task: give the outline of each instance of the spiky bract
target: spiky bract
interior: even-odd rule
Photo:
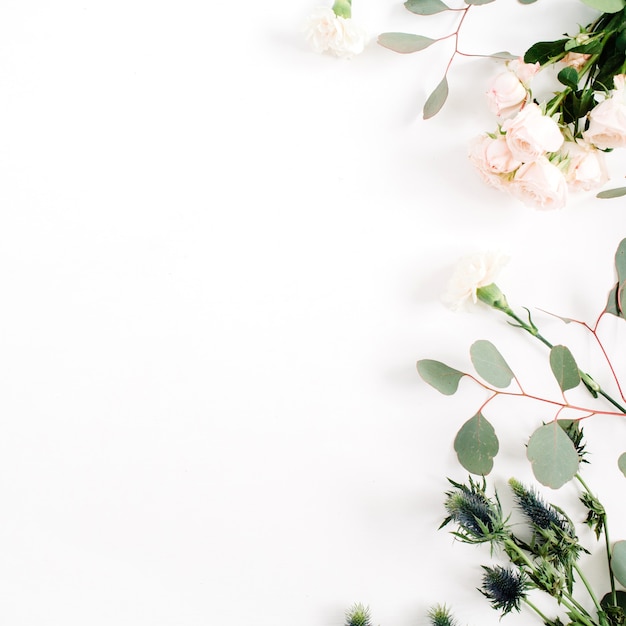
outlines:
[[[483,566],[484,572],[482,586],[479,590],[484,596],[488,598],[493,608],[501,610],[503,615],[507,614],[513,610],[519,611],[520,607],[520,603],[526,595],[527,583],[526,577],[522,571],[499,566],[491,567]]]

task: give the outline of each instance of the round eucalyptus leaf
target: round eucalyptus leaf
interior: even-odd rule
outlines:
[[[550,365],[553,373],[562,391],[565,391],[577,387],[580,382],[580,375],[578,367],[569,349],[566,346],[558,345],[552,348],[550,352]]]
[[[626,476],[626,452],[622,453],[618,459],[618,466],[621,472]]]
[[[431,93],[423,107],[423,117],[425,120],[434,117],[441,109],[447,99],[449,91],[447,79],[444,75],[444,77],[432,93]]]
[[[468,420],[457,433],[454,443],[454,447],[461,465],[472,474],[487,475],[493,469],[493,460],[499,449],[499,443],[493,427],[480,412]]]
[[[438,361],[426,359],[417,362],[417,369],[419,374],[423,380],[445,395],[453,395],[458,389],[459,382],[465,374]]]
[[[501,388],[505,388],[509,386],[514,376],[512,371],[496,347],[490,342],[486,340],[478,340],[470,347],[470,356],[473,364],[478,374],[486,381],[496,387]]]
[[[583,3],[603,13],[616,13],[622,9],[626,6],[625,0],[582,0]]]
[[[377,40],[380,45],[384,47],[399,53],[413,53],[424,49],[433,44],[437,40],[422,36],[411,34],[395,32],[387,32],[379,35]]]
[[[611,562],[611,566],[614,575],[621,585],[626,585],[626,541],[622,540],[615,543],[612,550]]]
[[[537,480],[543,485],[557,489],[573,478],[578,470],[579,462],[578,454],[572,441],[556,421],[538,428],[530,437],[527,448],[527,457],[531,463],[533,472]]]
[[[616,590],[616,596],[617,606],[621,608],[626,614],[626,592],[622,590]],[[613,600],[611,592],[607,592],[602,598],[600,603],[602,608],[606,609],[612,605]]]
[[[404,3],[406,8],[413,13],[420,15],[430,15],[442,12],[451,9],[440,0],[408,0]]]

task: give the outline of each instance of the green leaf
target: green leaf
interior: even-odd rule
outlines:
[[[550,352],[550,365],[553,373],[560,387],[563,392],[578,386],[580,382],[580,376],[579,369],[569,349],[566,346],[558,345],[552,348]]]
[[[423,109],[423,117],[425,120],[431,118],[439,112],[443,106],[449,94],[447,78],[445,76],[428,98]]]
[[[572,67],[565,67],[558,73],[557,78],[562,84],[574,90],[576,90],[578,86],[579,78],[578,72]]]
[[[607,302],[604,312],[620,317],[620,314],[617,297],[618,292],[619,284],[616,284],[611,290],[608,295]]]
[[[482,5],[490,3],[494,1],[495,0],[465,0],[466,5]]]
[[[426,359],[417,362],[417,369],[419,374],[423,380],[445,395],[452,395],[457,391],[460,379],[466,374],[450,367],[438,361]]]
[[[616,590],[616,596],[617,604],[626,614],[626,592],[621,590]],[[606,610],[608,608],[612,606],[613,601],[612,592],[607,592],[603,597],[600,603],[602,608]]]
[[[519,3],[525,5],[531,4],[537,1],[538,0],[518,0]]]
[[[530,438],[527,448],[527,457],[531,463],[533,472],[537,480],[542,484],[552,488],[557,489],[573,478],[578,470],[579,462],[578,454],[572,441],[556,421],[545,425],[536,430]]]
[[[621,472],[626,476],[626,452],[622,453],[618,459],[618,466]]]
[[[615,543],[613,547],[611,559],[611,567],[616,578],[621,585],[626,585],[626,541],[622,540]]]
[[[493,427],[480,412],[464,424],[457,434],[454,443],[454,447],[461,465],[472,474],[484,475],[489,474],[493,467],[493,460],[499,449],[499,443]]]
[[[542,66],[553,59],[561,55],[564,51],[564,47],[568,40],[566,39],[561,39],[561,40],[546,42],[538,42],[531,46],[526,52],[524,56],[524,61],[527,63],[532,63],[539,62]]]
[[[473,365],[480,376],[486,381],[492,385],[499,388],[505,388],[509,386],[514,376],[512,371],[500,353],[494,345],[486,340],[478,340],[470,347],[470,354]]]
[[[509,60],[514,60],[519,58],[519,55],[515,55],[507,51],[501,51],[499,52],[498,52],[487,55],[488,57],[496,59]]]
[[[626,281],[626,239],[623,239],[618,246],[615,256],[615,264],[617,275],[619,285]]]
[[[626,187],[619,187],[621,188],[616,188],[599,192],[595,197],[602,199],[610,199],[620,197],[626,195]]]
[[[413,53],[424,49],[436,42],[437,40],[418,35],[393,32],[379,34],[378,43],[384,47],[399,53]]]
[[[626,6],[626,2],[623,0],[582,0],[583,3],[603,13],[616,13],[622,9]]]
[[[420,15],[430,15],[449,10],[451,9],[440,0],[407,0],[404,5],[410,12]]]

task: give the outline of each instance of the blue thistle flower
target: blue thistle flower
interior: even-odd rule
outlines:
[[[457,523],[459,530],[453,534],[465,542],[470,543],[496,542],[505,536],[506,526],[498,499],[492,500],[487,497],[485,493],[486,484],[484,480],[482,485],[477,484],[470,477],[468,486],[448,480],[456,488],[446,493],[445,506],[448,516],[440,526],[440,529],[452,521]]]
[[[526,597],[527,581],[525,574],[520,570],[514,570],[498,566],[492,568],[483,565],[484,572],[481,593],[488,598],[493,608],[502,611],[503,616],[513,610],[519,611],[521,600]]]
[[[430,620],[431,626],[457,626],[455,621],[448,608],[444,605],[436,605],[429,610],[428,615]]]
[[[538,528],[544,530],[554,527],[564,532],[570,531],[570,525],[565,517],[553,506],[544,502],[533,489],[527,488],[515,479],[511,478],[508,483],[511,487],[517,504],[519,508],[531,523]]]
[[[345,626],[371,626],[370,610],[361,603],[356,603],[351,608],[346,611],[346,615]]]

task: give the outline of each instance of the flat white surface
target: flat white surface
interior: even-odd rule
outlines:
[[[316,4],[138,0],[3,2],[0,11],[0,287],[2,298],[0,367],[0,621],[6,626],[195,626],[200,625],[335,626],[355,600],[370,604],[377,625],[425,624],[425,610],[437,601],[453,604],[462,624],[499,623],[474,590],[487,553],[454,543],[446,532],[437,532],[446,477],[464,478],[451,450],[454,433],[485,398],[468,386],[455,398],[444,398],[417,379],[415,360],[435,357],[463,368],[471,342],[482,337],[497,343],[515,368],[533,375],[546,365],[543,351],[486,310],[461,316],[445,310],[438,298],[458,256],[499,247],[513,258],[503,283],[511,301],[593,321],[613,280],[613,252],[626,231],[625,202],[576,198],[565,211],[540,214],[484,187],[466,160],[467,141],[495,124],[482,99],[488,80],[501,69],[493,60],[461,60],[451,69],[451,99],[441,115],[427,123],[420,119],[421,104],[439,80],[449,51],[443,43],[417,55],[398,56],[372,44],[351,62],[313,54],[302,39],[302,23]],[[591,15],[574,0],[544,0],[528,8],[502,0],[474,11],[461,44],[468,52],[520,51],[536,40],[555,38]],[[522,445],[533,428],[552,415],[514,403],[492,420],[505,436],[493,478],[501,487],[511,473],[529,478]],[[355,0],[354,14],[372,33],[399,30],[433,36],[450,32],[450,15],[419,19],[394,0]],[[591,483],[608,498],[616,519],[624,515],[623,480],[613,465],[626,425],[597,419]],[[610,165],[620,184],[626,164],[616,152]],[[607,324],[607,341],[624,340],[624,327]],[[540,316],[552,336],[566,332],[560,322]],[[575,502],[575,490],[567,488],[557,496]],[[582,338],[582,354],[593,355],[590,342]]]

